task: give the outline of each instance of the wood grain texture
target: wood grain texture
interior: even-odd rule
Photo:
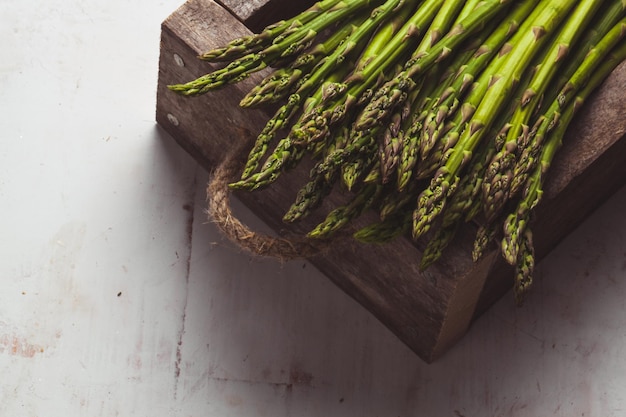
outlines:
[[[316,2],[311,0],[300,1],[286,0],[220,0],[216,2],[221,5],[237,18],[245,24],[247,28],[256,33],[266,26],[280,20],[289,18],[304,10]]]
[[[310,260],[339,287],[359,302],[423,359],[429,363],[440,356],[466,332],[472,320],[500,297],[511,286],[511,276],[495,248],[477,264],[471,263],[470,252],[476,226],[468,225],[443,259],[423,273],[417,269],[423,243],[400,239],[389,245],[366,245],[354,242],[334,244],[326,254]],[[246,19],[235,18],[230,11],[211,0],[189,0],[163,23],[156,120],[192,155],[208,170],[220,162],[233,143],[241,141],[251,142],[267,120],[268,113],[257,110],[241,110],[237,104],[245,93],[264,74],[257,74],[244,82],[206,96],[190,99],[177,96],[165,88],[169,84],[189,80],[210,71],[211,66],[196,59],[197,54],[249,32]],[[572,130],[575,134],[568,142],[580,142],[585,149],[584,156],[575,149],[563,152],[555,166],[556,172],[549,186],[553,190],[539,214],[537,238],[538,254],[540,258],[607,197],[624,181],[623,169],[626,153],[608,152],[614,147],[623,147],[625,120],[602,110],[597,111],[613,119],[603,121],[614,127],[610,133],[597,138],[594,131]],[[239,198],[278,233],[286,235],[307,228],[320,219],[318,215],[297,226],[287,226],[281,222],[282,215],[294,199],[296,192],[306,179],[308,172],[306,164],[292,174],[282,177],[274,186],[260,192],[238,194]],[[626,72],[621,66],[605,89],[601,89],[588,106],[594,108],[624,106],[624,97],[608,101],[606,88],[614,89],[612,82],[624,82]],[[322,214],[347,196],[335,191],[322,209]],[[585,123],[586,118],[599,118],[594,112],[585,112],[576,123]],[[581,199],[576,190],[586,190],[592,193]],[[260,7],[256,12],[260,20],[267,19]],[[604,168],[610,165],[616,170],[611,172]],[[367,221],[367,216],[354,226]]]

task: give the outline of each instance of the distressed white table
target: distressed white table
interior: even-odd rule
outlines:
[[[511,296],[502,300],[475,323],[466,337],[442,359],[427,366],[371,316],[306,262],[281,263],[250,258],[222,239],[204,215],[204,191],[207,175],[155,125],[154,114],[160,22],[182,2],[173,0],[157,2],[4,0],[0,18],[0,246],[0,415],[5,416],[432,416],[626,416],[626,188],[620,191],[565,241],[539,266],[537,286],[523,309],[514,308]],[[254,225],[257,221],[241,206],[238,211]]]

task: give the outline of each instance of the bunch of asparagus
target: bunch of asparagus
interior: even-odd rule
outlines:
[[[503,257],[516,268],[515,293],[519,302],[532,282],[534,258],[530,225],[532,214],[542,195],[542,184],[570,121],[588,96],[626,56],[626,1],[615,0],[323,0],[295,17],[269,26],[260,33],[234,40],[226,46],[203,54],[201,59],[228,64],[189,83],[169,86],[174,91],[187,96],[200,95],[246,78],[249,74],[270,67],[274,70],[241,101],[243,108],[278,102],[279,108],[260,133],[249,155],[240,180],[229,185],[234,189],[254,190],[269,186],[281,175],[296,167],[305,155],[316,163],[283,220],[294,223],[316,209],[335,186],[351,190],[349,202],[329,212],[325,220],[307,234],[312,238],[327,238],[369,208],[380,213],[380,221],[355,232],[355,238],[365,242],[386,242],[405,233],[417,239],[432,230],[420,265],[424,269],[439,258],[461,224],[477,218],[479,227],[472,256],[477,260],[491,241],[500,239]]]

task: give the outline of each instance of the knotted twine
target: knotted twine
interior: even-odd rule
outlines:
[[[230,202],[231,191],[228,184],[234,180],[244,163],[245,147],[247,141],[238,141],[240,145],[232,147],[230,152],[216,168],[212,174],[207,187],[207,201],[208,205],[207,212],[209,220],[216,224],[221,233],[240,248],[256,256],[273,257],[283,261],[313,257],[329,249],[331,241],[314,241],[301,236],[279,237],[253,231],[239,220],[233,213]]]

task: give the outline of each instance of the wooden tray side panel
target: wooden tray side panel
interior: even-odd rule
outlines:
[[[179,96],[168,89],[167,85],[191,80],[215,67],[196,58],[199,53],[246,32],[245,26],[233,18],[230,13],[212,1],[196,1],[186,3],[167,19],[162,25],[161,50],[159,68],[159,82],[157,88],[157,122],[176,139],[179,144],[204,165],[215,165],[224,155],[224,151],[230,149],[236,141],[245,140],[251,141],[256,135],[249,126],[260,126],[266,119],[266,114],[260,111],[240,109],[239,102],[251,86],[260,80],[260,76],[254,76],[243,82],[215,92],[210,96],[187,98]]]

